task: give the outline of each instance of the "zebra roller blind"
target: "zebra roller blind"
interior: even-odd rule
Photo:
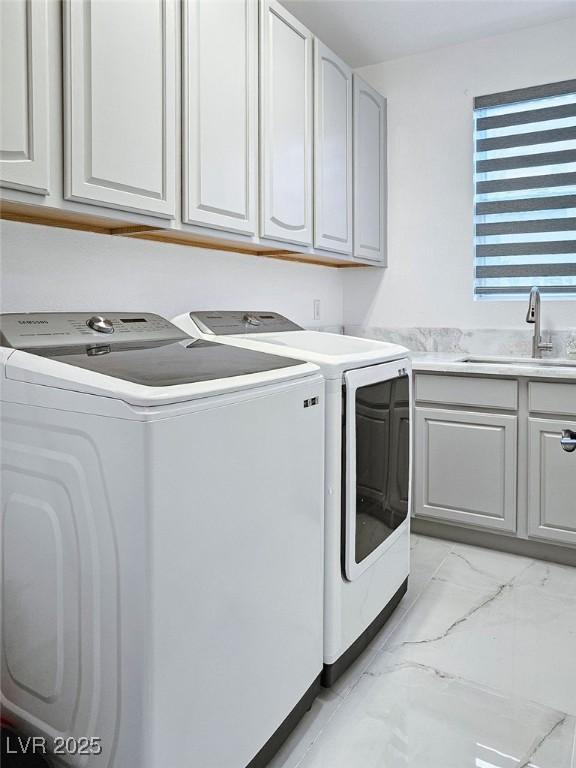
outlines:
[[[474,102],[475,138],[475,297],[480,299],[525,297],[534,285],[547,295],[559,298],[576,298],[576,79],[553,84],[477,97]]]

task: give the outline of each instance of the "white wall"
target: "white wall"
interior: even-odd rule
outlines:
[[[474,96],[569,79],[576,77],[576,17],[569,20],[439,50],[363,68],[359,74],[388,97],[389,269],[382,272],[348,270],[344,278],[345,291],[344,314],[346,325],[402,327],[415,326],[452,326],[470,328],[523,327],[525,306],[517,301],[473,302],[472,228],[473,178],[472,104]],[[547,327],[576,327],[576,302],[544,300],[544,322]]]
[[[193,309],[240,309],[275,310],[306,326],[342,325],[342,270],[245,255],[166,244],[4,221],[1,225],[0,275],[1,279],[1,308],[3,312],[80,310],[84,311],[145,310],[169,317]],[[313,299],[321,300],[321,316],[319,322],[313,319]]]

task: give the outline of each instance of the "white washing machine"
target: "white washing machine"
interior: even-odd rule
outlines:
[[[173,322],[189,333],[231,345],[270,352],[316,363],[326,379],[325,572],[324,638],[324,660],[323,683],[329,687],[363,650],[386,622],[406,591],[409,572],[410,546],[409,540],[411,480],[411,365],[406,348],[397,345],[342,335],[305,330],[279,314],[271,312],[204,311],[179,316]]]
[[[193,339],[163,318],[153,314],[111,313],[105,317],[82,314],[42,313],[1,315],[2,556],[3,560],[1,694],[3,717],[22,730],[42,737],[61,754],[56,764],[100,768],[240,768],[264,765],[317,693],[322,665],[322,615],[324,382],[316,365]]]

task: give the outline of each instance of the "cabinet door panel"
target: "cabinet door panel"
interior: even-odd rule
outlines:
[[[353,78],[354,94],[353,125],[354,141],[354,256],[358,259],[384,265],[386,261],[385,236],[386,201],[386,101],[382,96],[355,74]]]
[[[352,247],[352,70],[320,41],[315,40],[315,100],[314,187],[315,230],[314,243],[315,247],[343,253],[351,253]]]
[[[1,0],[0,5],[0,85],[2,96],[2,108],[0,112],[0,185],[39,194],[49,194],[48,171],[49,134],[48,115],[48,55],[47,0]]]
[[[66,3],[65,8],[66,157],[65,196],[69,199],[170,217],[175,214],[176,50],[176,20],[173,0],[134,0],[130,2],[84,0]]]
[[[262,0],[261,35],[261,162],[262,206],[261,227],[263,236],[311,246],[312,237],[312,34],[274,0]]]
[[[528,511],[528,530],[530,536],[560,543],[576,544],[576,452],[569,453],[563,450],[560,443],[563,430],[570,430],[576,433],[576,422],[535,419],[529,419],[529,438],[528,475],[529,488]]]
[[[415,480],[416,514],[472,526],[514,532],[516,527],[517,418],[513,416],[473,413],[435,409],[416,408]]]
[[[183,4],[183,25],[184,33],[183,56],[184,67],[183,108],[184,203],[183,218],[186,222],[252,234],[256,233],[257,181],[257,131],[258,109],[257,94],[258,8],[254,0],[227,0],[221,3],[210,0],[190,0]]]

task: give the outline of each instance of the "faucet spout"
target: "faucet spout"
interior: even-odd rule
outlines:
[[[541,332],[541,297],[539,287],[533,286],[530,292],[528,308],[526,319],[526,323],[534,325],[534,331],[532,343],[532,356],[535,358],[541,358],[543,351],[550,351],[553,347],[552,343],[542,341]]]
[[[526,321],[529,324],[538,324],[540,319],[540,307],[541,301],[539,287],[532,287],[529,298],[529,303],[527,312]]]

